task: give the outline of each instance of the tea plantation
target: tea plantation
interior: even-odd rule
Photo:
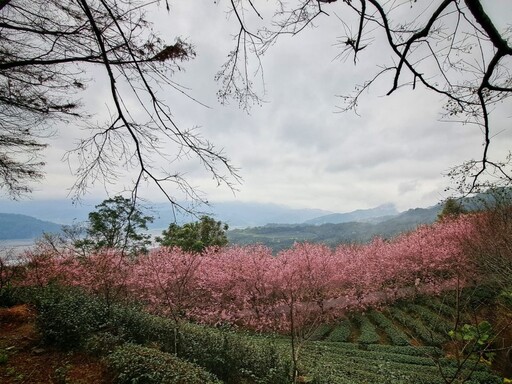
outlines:
[[[450,341],[449,331],[453,328],[453,320],[456,315],[455,310],[438,299],[430,299],[421,304],[403,303],[381,310],[370,310],[365,313],[352,314],[335,325],[320,325],[310,336],[309,341],[305,342],[300,359],[302,372],[306,382],[337,384],[383,383],[397,384],[406,383],[432,384],[452,382],[452,378],[464,378],[466,383],[502,383],[503,379],[492,372],[488,365],[477,362],[475,357],[458,361],[454,358],[447,358],[443,346]],[[280,346],[285,354],[290,342],[286,339],[280,339]]]

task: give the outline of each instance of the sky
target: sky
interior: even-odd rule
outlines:
[[[313,208],[342,212],[374,207],[386,203],[394,203],[399,210],[433,205],[450,195],[445,190],[451,182],[443,173],[467,160],[481,157],[483,138],[478,127],[441,121],[444,102],[438,95],[420,88],[402,87],[390,96],[385,96],[393,81],[390,76],[384,77],[362,95],[357,112],[340,113],[341,95],[347,94],[378,71],[380,65],[391,62],[391,56],[378,38],[362,52],[355,66],[353,59],[338,58],[341,51],[339,41],[345,30],[356,25],[341,2],[323,6],[328,14],[316,19],[315,27],[306,29],[297,36],[285,36],[267,51],[262,60],[264,79],[264,102],[251,108],[249,112],[240,109],[235,101],[227,105],[220,105],[216,93],[220,86],[214,79],[234,44],[232,37],[239,27],[233,15],[227,15],[228,1],[195,3],[186,1],[172,1],[170,13],[162,6],[148,17],[155,22],[154,29],[170,42],[180,36],[194,45],[198,57],[184,64],[185,71],[176,73],[173,80],[187,88],[190,95],[202,103],[196,103],[176,92],[163,89],[158,92],[167,99],[179,126],[190,128],[198,126],[202,135],[224,152],[239,172],[243,180],[234,191],[224,186],[219,186],[194,161],[182,163],[182,169],[193,185],[203,192],[209,201],[232,201],[274,203],[295,208]],[[31,199],[66,198],[74,180],[73,165],[62,161],[63,153],[72,148],[80,134],[76,128],[66,127],[50,139],[46,155],[46,179],[36,186]],[[497,108],[492,115],[493,143],[491,148],[493,158],[502,159],[511,147],[510,102]],[[84,103],[99,121],[107,109],[109,96],[101,73],[93,72],[93,79],[83,97]],[[512,15],[512,3],[500,0],[484,3],[500,30],[504,30]],[[162,195],[149,188],[142,193],[150,201],[163,201]],[[87,198],[106,198],[103,187],[92,188]],[[267,16],[274,2],[262,2],[259,6],[263,15]],[[108,191],[113,195],[124,187],[113,185]],[[407,2],[398,12],[413,12]],[[256,77],[256,88],[261,90],[262,85]],[[340,23],[341,15],[347,24]]]

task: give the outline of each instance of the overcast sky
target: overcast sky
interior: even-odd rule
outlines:
[[[361,56],[356,66],[351,59],[343,60],[337,58],[341,48],[337,43],[344,29],[338,19],[346,10],[342,2],[324,6],[329,15],[318,18],[314,28],[308,28],[298,36],[283,38],[263,56],[265,88],[264,104],[253,107],[249,114],[239,109],[235,102],[227,106],[220,105],[215,94],[220,87],[213,79],[233,47],[231,36],[239,30],[236,20],[226,14],[227,3],[174,1],[169,15],[163,7],[154,17],[155,29],[172,42],[176,36],[182,36],[195,46],[197,58],[184,64],[185,72],[176,74],[174,80],[190,89],[189,94],[210,107],[205,107],[170,91],[165,95],[180,126],[187,127],[199,126],[203,135],[224,151],[234,165],[239,168],[243,181],[235,195],[229,188],[216,186],[209,175],[190,164],[182,165],[194,184],[205,193],[210,201],[270,202],[298,208],[318,208],[341,212],[393,202],[399,210],[433,205],[448,195],[443,191],[449,184],[449,179],[443,175],[449,168],[481,155],[483,138],[477,127],[440,121],[444,100],[437,95],[421,89],[402,88],[390,96],[384,96],[391,86],[391,77],[385,77],[361,98],[357,116],[354,112],[338,113],[341,100],[337,95],[348,94],[355,86],[376,73],[379,64],[390,63],[390,55],[375,41]],[[65,197],[74,179],[67,163],[60,161],[64,152],[72,147],[77,133],[72,130],[65,130],[51,140],[47,155],[46,180],[37,186],[32,199]],[[493,139],[492,154],[495,159],[503,158],[511,146],[510,103],[492,115],[493,131],[499,134]],[[100,79],[90,84],[85,100],[99,117],[104,112],[107,94]],[[512,18],[512,3],[504,0],[485,1],[500,28],[504,29]],[[147,190],[146,197],[154,201],[162,201],[162,196]],[[99,187],[90,197],[105,198],[105,192]],[[261,8],[270,7],[272,2],[262,2]]]

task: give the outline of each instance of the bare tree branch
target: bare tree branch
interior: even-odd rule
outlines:
[[[144,11],[159,1],[115,0],[20,0],[0,2],[0,85],[0,133],[8,128],[1,120],[8,118],[13,123],[11,131],[19,134],[29,119],[43,132],[48,132],[52,120],[70,121],[79,118],[91,136],[82,139],[75,149],[67,153],[65,159],[71,163],[77,158],[80,164],[75,171],[77,179],[73,187],[76,199],[86,193],[91,186],[101,181],[107,189],[128,175],[135,175],[129,190],[134,200],[139,198],[139,189],[146,184],[154,184],[172,204],[183,208],[176,195],[179,190],[189,199],[204,201],[199,191],[171,167],[182,159],[195,159],[218,183],[233,188],[240,180],[238,173],[224,154],[201,136],[196,128],[183,128],[176,122],[166,101],[155,94],[155,86],[168,86],[194,101],[184,89],[170,79],[173,72],[182,69],[180,62],[193,58],[195,54],[192,45],[178,38],[174,44],[167,44],[151,31],[151,24],[146,21]],[[84,78],[92,66],[100,66],[105,69],[109,85],[112,110],[110,120],[104,125],[92,124],[73,96],[87,87],[88,79]],[[129,107],[131,100],[138,102],[142,113],[132,114]],[[16,125],[10,116],[15,116],[20,111],[27,111]],[[36,140],[35,131],[31,130],[26,136],[26,143]],[[33,179],[42,178],[42,172],[25,172]],[[21,178],[20,183],[27,193],[31,190]],[[10,185],[0,183],[1,188],[9,191]],[[7,149],[4,155],[10,160]],[[0,156],[4,150],[0,145]],[[34,167],[43,165],[35,162]],[[13,162],[3,161],[8,165]]]
[[[376,73],[368,75],[368,80],[356,86],[352,95],[343,92],[341,111],[353,110],[357,112],[358,102],[362,94],[380,77],[390,72],[394,73],[387,95],[392,95],[399,87],[410,86],[415,89],[420,86],[446,98],[445,117],[459,119],[464,124],[480,126],[483,137],[483,148],[480,161],[473,161],[449,173],[453,176],[465,168],[467,178],[459,185],[467,188],[465,194],[476,190],[480,180],[498,177],[504,183],[512,182],[512,173],[501,165],[509,162],[492,161],[491,157],[492,127],[491,111],[497,103],[502,103],[512,95],[512,77],[509,60],[512,55],[512,49],[505,31],[499,31],[485,10],[481,0],[448,0],[425,2],[390,2],[379,0],[346,0],[338,2],[332,1],[294,0],[289,2],[279,1],[269,27],[261,28],[256,34],[261,37],[265,48],[273,45],[281,35],[297,35],[321,16],[329,16],[321,7],[328,6],[332,9],[344,9],[336,14],[348,36],[339,40],[343,50],[339,57],[347,58],[347,52],[352,52],[355,65],[361,59],[360,51],[387,48],[395,59],[392,64],[376,63]],[[384,37],[386,47],[372,47],[372,41],[381,41]],[[401,12],[399,17],[395,16],[398,8]]]

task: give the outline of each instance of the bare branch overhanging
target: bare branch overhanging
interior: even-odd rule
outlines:
[[[512,52],[509,31],[499,31],[480,0],[454,0],[432,1],[425,6],[423,15],[416,9],[421,6],[409,1],[389,2],[378,0],[296,0],[289,2],[279,1],[269,27],[263,28],[252,34],[260,37],[260,51],[255,50],[258,59],[282,35],[299,33],[315,21],[322,22],[317,17],[341,10],[338,17],[346,30],[350,19],[346,11],[351,11],[356,20],[355,33],[339,39],[344,51],[340,56],[346,56],[346,52],[352,52],[354,63],[365,59],[360,56],[361,50],[372,50],[371,39],[378,35],[383,37],[397,64],[385,66],[376,63],[377,72],[361,85],[356,85],[354,93],[340,96],[344,104],[339,110],[356,110],[361,95],[372,86],[377,79],[389,73],[394,73],[388,95],[405,86],[415,88],[419,85],[446,98],[445,117],[459,118],[463,124],[478,125],[483,133],[483,150],[479,153],[480,160],[472,160],[451,170],[449,175],[458,182],[459,192],[470,193],[492,184],[512,184],[510,157],[503,161],[492,161],[490,147],[493,135],[491,110],[497,103],[505,101],[512,95],[512,74],[506,59],[510,59]],[[238,91],[237,78],[231,75],[235,70],[223,74],[223,93],[227,95],[233,93],[235,98],[243,98],[244,94]],[[409,13],[415,16],[410,21],[404,23],[400,17],[395,17],[395,12],[404,7],[409,7]],[[244,8],[244,0],[231,1],[232,7]],[[238,18],[242,31],[251,29],[242,18]],[[253,9],[259,18],[263,14],[250,3],[245,9]],[[251,79],[245,78],[242,83],[249,84]],[[237,43],[235,55],[241,52]]]
[[[28,181],[42,178],[41,161],[24,162],[10,153],[14,136],[28,158],[35,158],[44,146],[40,141],[48,135],[55,121],[67,122],[67,130],[82,124],[92,134],[81,141],[77,148],[67,154],[67,159],[77,157],[81,164],[76,171],[77,180],[73,188],[75,196],[79,197],[97,182],[117,183],[120,177],[134,171],[136,175],[130,188],[133,199],[138,198],[138,191],[143,182],[153,183],[173,204],[180,205],[175,196],[176,188],[192,199],[202,200],[201,194],[180,174],[171,168],[182,158],[196,158],[219,184],[225,184],[232,188],[241,179],[225,155],[197,132],[195,128],[185,129],[180,127],[171,113],[171,106],[154,92],[155,84],[166,85],[187,96],[184,90],[171,80],[172,73],[182,69],[180,62],[193,58],[195,54],[192,45],[178,38],[175,43],[169,45],[150,30],[150,24],[145,18],[145,8],[156,5],[159,1],[119,0],[29,0],[0,1],[0,120],[0,188],[17,198],[30,190]],[[89,85],[87,77],[92,65],[104,68],[108,78],[113,109],[109,123],[102,126],[93,125],[77,100],[79,93]],[[142,112],[136,117],[127,107],[129,99],[137,101],[145,116],[141,119]]]

